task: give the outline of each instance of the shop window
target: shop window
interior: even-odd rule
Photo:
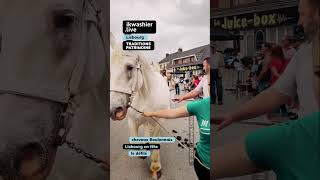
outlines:
[[[260,50],[262,46],[262,45],[265,41],[265,34],[264,30],[258,30],[257,32],[256,30],[255,36],[255,40],[256,50]]]

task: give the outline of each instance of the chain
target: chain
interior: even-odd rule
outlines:
[[[77,145],[73,142],[71,142],[67,140],[65,142],[68,147],[73,150],[77,153],[80,154],[87,159],[94,162],[100,166],[100,168],[106,171],[109,169],[109,166],[107,162],[102,160],[87,152],[81,148],[76,146]]]

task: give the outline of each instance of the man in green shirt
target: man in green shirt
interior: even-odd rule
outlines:
[[[188,103],[187,105],[180,108],[172,109],[166,109],[155,112],[144,112],[144,116],[150,117],[154,117],[170,119],[180,118],[183,117],[196,116],[199,129],[199,140],[197,144],[195,158],[194,167],[199,180],[206,180],[210,179],[210,165],[211,167],[210,158],[210,97],[201,100]]]

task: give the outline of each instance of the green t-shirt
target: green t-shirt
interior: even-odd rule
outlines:
[[[260,129],[248,134],[245,141],[247,153],[249,157],[255,164],[259,168],[265,170],[273,170],[276,174],[278,180],[320,180],[320,114],[319,112],[297,121],[292,121],[269,127]]]
[[[190,114],[196,116],[199,128],[200,134],[199,140],[197,144],[197,152],[201,161],[206,167],[210,169],[210,97],[209,97],[202,100],[191,102],[187,104],[187,109]]]

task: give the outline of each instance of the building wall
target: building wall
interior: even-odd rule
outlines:
[[[232,2],[232,0],[219,0],[219,4],[218,2],[219,8],[231,8]]]
[[[286,26],[272,27],[263,29],[261,29],[265,31],[265,42],[268,42],[280,44],[282,39],[287,35],[289,36],[293,36],[294,26],[295,25],[288,25]],[[256,55],[257,51],[256,46],[256,33],[255,35],[256,30],[248,30],[244,31],[239,32],[244,38],[240,42],[240,52],[245,56],[252,56]]]

